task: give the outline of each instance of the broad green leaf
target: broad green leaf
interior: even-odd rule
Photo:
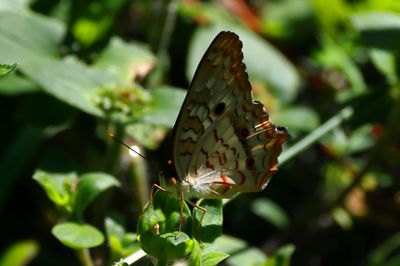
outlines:
[[[266,82],[280,99],[286,102],[292,100],[297,94],[300,84],[300,79],[296,69],[279,51],[265,40],[251,32],[240,27],[222,24],[211,27],[202,27],[196,31],[192,39],[189,52],[186,73],[187,78],[191,80],[194,74],[195,70],[207,48],[215,36],[222,30],[230,30],[236,33],[243,43],[244,60],[250,77],[254,76],[258,80]]]
[[[100,88],[116,84],[116,79],[101,71],[92,69],[75,59],[69,58],[62,60],[56,60],[48,58],[34,59],[36,60],[28,61],[23,66],[21,63],[21,68],[24,73],[33,80],[37,82],[47,93],[70,105],[90,114],[98,116],[105,115],[96,102],[96,94]]]
[[[283,209],[274,202],[273,201],[266,198],[261,198],[263,199],[259,199],[255,200],[251,206],[252,211],[267,221],[271,223],[281,229],[287,228],[289,224],[289,219]]]
[[[160,260],[165,261],[172,259],[182,258],[188,255],[191,251],[193,247],[193,241],[189,236],[191,233],[191,215],[190,210],[187,205],[178,198],[173,196],[169,193],[162,191],[156,191],[152,199],[145,208],[138,222],[138,240],[143,250],[148,254],[155,257]],[[180,232],[179,230],[181,221],[183,225]],[[181,212],[181,207],[183,203],[183,212]]]
[[[152,100],[150,104],[149,109],[146,113],[142,118],[144,122],[160,126],[164,126],[170,128],[172,128],[177,118],[180,109],[185,97],[186,93],[185,91],[180,89],[168,86],[162,87],[150,90]]]
[[[29,5],[32,0],[16,0],[12,1],[6,0],[0,0],[0,10],[14,10],[12,11],[19,10],[25,10]]]
[[[90,248],[95,247],[101,245],[104,241],[104,237],[100,231],[91,225],[74,223],[68,222],[70,223],[64,223],[54,226],[52,230],[52,234],[61,242],[65,245],[71,248],[76,249]]]
[[[68,213],[72,212],[71,197],[71,191],[73,191],[78,180],[76,173],[67,173],[63,174],[57,173],[51,173],[40,170],[38,170],[33,174],[33,179],[41,185],[45,191],[49,199],[57,206],[64,208]]]
[[[103,192],[109,188],[114,186],[119,188],[120,182],[110,175],[103,173],[87,173],[80,176],[78,185],[76,190],[74,194],[74,204],[73,209],[74,213],[78,215],[78,217],[82,215],[83,212],[87,207],[99,194]]]
[[[225,252],[229,254],[235,253],[248,247],[248,244],[243,240],[227,235],[222,235],[222,236],[218,238],[210,248],[213,247],[214,250]]]
[[[0,64],[0,77],[5,75],[9,73],[15,69],[17,65],[15,64],[11,65],[5,64]]]
[[[235,254],[230,256],[226,261],[228,265],[233,266],[254,265],[259,265],[263,263],[266,259],[266,255],[263,252],[256,248],[251,247],[246,249],[245,249]]]
[[[193,214],[193,223],[192,232],[195,234],[196,238],[204,244],[209,243],[213,243],[217,238],[221,236],[222,230],[223,217],[222,210],[222,201],[217,199],[202,199],[197,202],[197,205],[205,209],[205,212],[197,207],[194,207]]]
[[[58,51],[58,45],[64,34],[64,27],[60,22],[53,20],[44,18],[33,13],[23,12],[21,14],[8,11],[0,11],[0,58],[6,62],[17,62],[19,66],[19,70],[42,87],[49,94],[85,112],[98,116],[102,116],[103,112],[96,104],[95,100],[98,89],[107,86],[111,86],[117,84],[118,79],[104,71],[91,69],[84,64],[75,59],[68,58],[61,60],[54,57]]]
[[[202,266],[211,266],[218,265],[218,263],[229,257],[229,254],[223,252],[215,251],[207,251],[203,253],[201,257]]]
[[[4,77],[0,78],[0,94],[9,95],[18,95],[20,94],[39,91],[38,87],[35,83],[28,79],[19,75],[11,74]]]
[[[400,43],[400,15],[398,14],[386,12],[372,12],[368,13],[358,14],[351,17],[352,22],[355,28],[361,35],[362,40],[365,45],[382,49],[386,49],[390,50],[399,51]]]
[[[20,12],[0,9],[0,57],[3,62],[16,62],[22,66],[23,62],[26,60],[32,59],[32,56],[52,56],[57,54],[58,50],[58,46],[64,35],[65,31],[65,26],[59,21],[42,16],[29,11]]]
[[[128,84],[137,79],[143,78],[154,66],[156,59],[154,55],[144,45],[136,43],[129,43],[125,42],[121,39],[115,37],[111,40],[109,45],[96,60],[94,64],[94,67],[107,71],[114,75],[119,77],[124,83]]]
[[[38,241],[30,240],[19,241],[14,243],[5,249],[0,256],[0,266],[10,266],[8,265],[17,266],[22,266],[27,265],[38,255],[40,247]]]

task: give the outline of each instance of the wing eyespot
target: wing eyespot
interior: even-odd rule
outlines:
[[[219,105],[218,103],[214,110],[214,114],[218,116],[222,114],[226,107],[226,104],[224,102],[220,102]]]
[[[244,140],[248,137],[250,133],[248,129],[246,128],[242,128],[238,130],[239,138],[240,140]]]
[[[252,157],[248,157],[246,160],[245,165],[246,163],[246,168],[248,169],[252,169],[255,165],[255,159]]]

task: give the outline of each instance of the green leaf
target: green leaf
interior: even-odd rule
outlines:
[[[0,64],[0,76],[3,76],[9,73],[15,69],[17,65],[17,64],[10,65],[6,64]]]
[[[193,224],[192,231],[195,235],[197,240],[203,243],[213,243],[217,238],[221,236],[222,230],[223,217],[222,210],[222,200],[216,199],[202,199],[197,202],[197,205],[205,209],[205,212],[197,207],[194,207],[193,214]]]
[[[20,241],[14,243],[10,246],[5,249],[0,256],[0,266],[7,266],[11,265],[16,266],[22,266],[27,265],[38,255],[40,246],[37,241],[31,240],[26,240]]]
[[[61,60],[54,58],[58,51],[58,45],[64,35],[65,27],[58,21],[48,19],[30,12],[22,12],[21,14],[9,11],[0,11],[0,58],[6,62],[18,62],[20,71],[38,84],[49,94],[83,111],[93,115],[100,116],[104,115],[103,111],[95,103],[96,93],[99,88],[118,84],[118,78],[104,71],[92,69],[75,59],[69,58]]]
[[[289,219],[283,209],[274,202],[273,201],[266,198],[262,198],[264,199],[259,199],[255,200],[251,206],[252,211],[258,215],[271,223],[277,227],[281,229],[287,228],[289,224]]]
[[[243,240],[227,235],[222,235],[221,237],[216,240],[212,246],[214,250],[225,252],[229,254],[235,253],[248,247],[248,244]]]
[[[127,233],[124,228],[124,227],[117,223],[116,221],[109,217],[107,217],[105,223],[105,228],[107,236],[108,242],[111,252],[111,261],[115,261],[123,257],[127,257],[129,255],[140,249],[137,240],[137,235],[132,233]]]
[[[142,214],[139,218],[138,225],[138,240],[143,250],[148,254],[155,257],[160,260],[166,261],[185,257],[190,253],[193,247],[193,241],[189,236],[191,233],[191,214],[189,209],[185,202],[167,192],[157,190],[152,199],[145,208]],[[184,224],[180,232],[179,229],[181,221]],[[181,214],[181,204],[183,204],[183,211]]]
[[[189,266],[204,266],[201,259],[201,248],[199,243],[195,240],[193,241],[194,243],[193,248],[190,255],[188,263],[189,263]]]
[[[110,175],[103,173],[88,173],[81,176],[75,193],[74,194],[74,204],[73,209],[74,213],[80,217],[89,204],[101,193],[109,188],[114,186],[119,188],[120,184],[116,179]]]
[[[39,91],[38,87],[35,83],[28,79],[24,77],[13,74],[11,74],[4,77],[0,78],[0,94],[11,95],[18,95],[20,94]]]
[[[314,56],[318,63],[324,67],[328,69],[339,70],[346,76],[351,84],[350,88],[353,94],[361,94],[366,92],[367,88],[360,69],[350,56],[348,51],[345,50],[343,46],[334,39],[327,35],[322,35],[321,41],[322,49],[316,53]]]
[[[52,234],[61,242],[65,245],[71,248],[76,249],[90,248],[95,247],[101,245],[104,241],[104,236],[99,230],[92,226],[87,224],[69,223],[62,223],[64,224],[59,224],[53,227]]]
[[[40,15],[39,15],[27,10],[23,12],[19,12],[18,10],[0,10],[0,57],[3,62],[16,62],[22,66],[25,60],[30,60],[36,56],[39,61],[41,56],[52,56],[58,53],[58,45],[61,41],[65,33],[65,26],[59,21]]]
[[[370,57],[372,61],[375,66],[386,78],[389,84],[395,84],[398,82],[397,73],[396,60],[396,56],[392,53],[386,50],[376,49],[371,49],[370,52]]]
[[[153,67],[156,61],[155,56],[144,45],[137,43],[126,43],[121,39],[114,37],[110,42],[109,46],[105,49],[97,59],[93,66],[109,72],[115,76],[119,77],[123,83],[129,84],[130,83],[138,78],[140,79],[147,75],[147,74]]]
[[[259,265],[263,263],[266,259],[266,255],[263,252],[256,248],[251,247],[241,251],[231,256],[227,259],[227,263],[232,266],[255,265]]]
[[[71,191],[73,191],[76,183],[78,182],[78,178],[76,173],[69,173],[63,174],[46,172],[41,170],[37,170],[33,175],[33,179],[39,183],[44,189],[49,199],[57,206],[63,208],[69,213],[72,212],[71,199]]]
[[[400,233],[397,233],[387,239],[377,248],[368,256],[367,265],[370,266],[394,266],[399,265],[400,261],[400,255],[395,251],[399,250],[400,246]]]
[[[202,265],[203,266],[212,266],[216,265],[220,262],[229,257],[229,254],[223,252],[215,251],[206,251],[208,252],[204,252],[201,257]]]
[[[0,0],[0,10],[10,10],[14,11],[17,10],[24,11],[28,8],[31,1],[32,0],[16,0],[14,1]]]
[[[64,102],[87,113],[101,117],[105,114],[96,103],[96,95],[100,88],[107,86],[115,86],[116,82],[116,78],[112,77],[105,72],[98,70],[92,69],[75,59],[69,58],[62,60],[57,60],[43,57],[40,60],[37,58],[31,61],[26,61],[25,64],[21,64],[21,71],[41,86],[44,91]]]
[[[358,14],[351,17],[352,22],[356,30],[358,30],[361,35],[362,40],[365,45],[382,49],[387,50],[399,51],[400,43],[400,15],[398,14],[386,12],[372,12],[368,13]]]
[[[314,28],[312,18],[313,14],[311,8],[310,1],[304,0],[284,0],[282,1],[274,1],[262,6],[261,15],[263,22],[263,30],[269,37],[276,38],[283,38],[292,40],[294,42],[298,42],[311,34]],[[297,30],[301,27],[301,31]]]
[[[294,245],[290,244],[287,244],[287,245],[280,247],[271,257],[267,258],[263,265],[264,266],[290,266],[291,257],[295,249]]]
[[[165,127],[172,128],[177,118],[180,109],[184,100],[186,93],[185,91],[181,89],[168,86],[165,86],[150,90],[152,100],[150,104],[149,109],[146,113],[142,118],[142,121],[148,123]]]
[[[186,73],[187,78],[191,80],[199,62],[206,50],[206,49],[216,35],[223,30],[230,30],[238,34],[243,44],[244,61],[246,65],[249,75],[267,83],[279,97],[283,102],[291,101],[297,94],[300,84],[300,79],[296,69],[276,48],[260,37],[249,31],[237,26],[221,24],[213,27],[200,27],[195,33],[192,39],[189,52]]]

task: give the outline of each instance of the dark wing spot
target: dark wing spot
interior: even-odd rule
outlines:
[[[250,157],[249,156],[246,160],[246,168],[249,169],[253,168],[255,164],[255,162],[254,158]]]
[[[226,106],[224,102],[222,102],[218,104],[217,105],[214,110],[214,114],[218,116],[221,115],[223,111],[224,111]]]
[[[240,140],[242,140],[246,139],[249,135],[250,133],[248,129],[246,128],[241,128],[240,130],[239,128],[239,132],[238,130]]]

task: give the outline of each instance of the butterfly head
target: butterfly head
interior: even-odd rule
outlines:
[[[291,135],[289,133],[287,128],[282,126],[276,126],[275,129],[275,131],[281,141],[282,144],[284,142],[291,138]]]

